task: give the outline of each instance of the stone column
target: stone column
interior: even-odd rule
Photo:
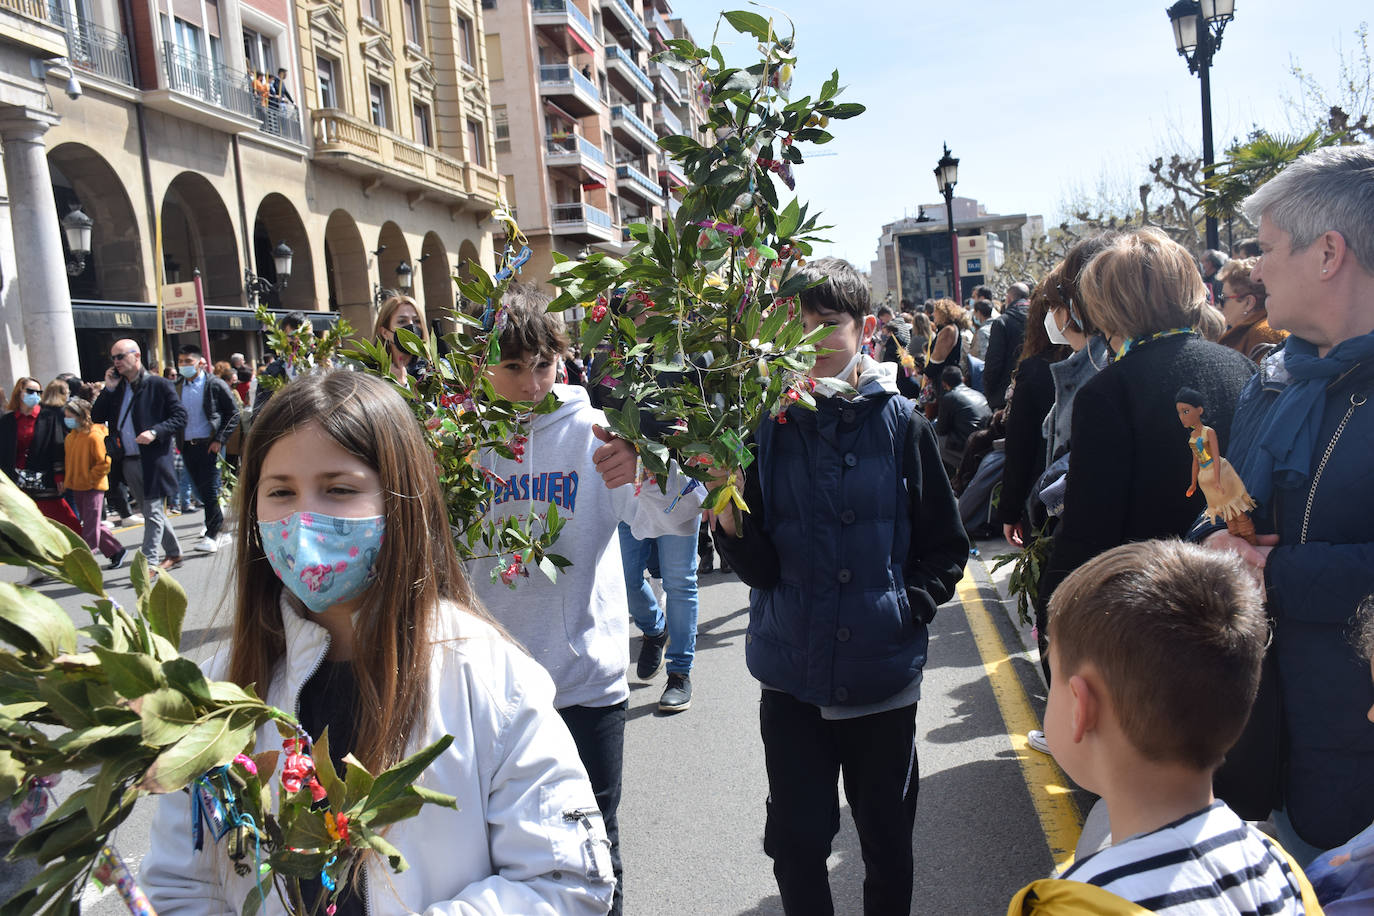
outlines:
[[[80,372],[64,250],[44,142],[44,133],[59,120],[54,114],[28,109],[12,109],[0,118],[0,139],[3,143],[4,170],[10,198],[15,257],[19,266],[18,283],[30,373],[45,384],[61,372]]]

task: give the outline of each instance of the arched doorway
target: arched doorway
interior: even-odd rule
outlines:
[[[200,271],[206,305],[239,306],[243,304],[243,291],[238,242],[229,213],[218,193],[206,178],[197,173],[183,172],[172,181],[164,196],[161,213],[164,267],[177,266],[182,282],[189,282],[195,269]]]
[[[355,330],[359,336],[369,335],[372,327],[372,304],[368,274],[368,258],[361,235],[353,218],[345,210],[337,209],[330,214],[326,224],[324,251],[329,308],[338,312]]]
[[[313,257],[305,227],[295,208],[285,196],[272,192],[264,197],[258,207],[253,230],[253,253],[254,269],[257,276],[278,286],[267,299],[269,306],[287,309],[313,310],[317,307],[314,285]],[[272,252],[279,243],[285,243],[292,251],[292,271],[284,288],[279,284]]]
[[[423,239],[420,264],[421,271],[420,284],[423,296],[422,300],[427,318],[431,321],[447,315],[454,305],[455,288],[451,278],[450,267],[446,248],[437,233],[430,231]]]
[[[138,225],[132,205],[118,174],[96,151],[80,143],[63,143],[48,153],[49,168],[60,219],[74,207],[79,207],[92,219],[91,252],[81,273],[68,277],[72,299],[127,302],[147,302],[152,291],[144,276],[144,255]]]
[[[416,265],[412,260],[406,240],[399,226],[394,221],[387,221],[382,225],[378,239],[378,246],[383,249],[377,259],[377,280],[384,291],[396,292],[398,279],[396,269],[403,262],[408,263],[414,272]],[[419,278],[412,272],[412,290],[415,283]]]

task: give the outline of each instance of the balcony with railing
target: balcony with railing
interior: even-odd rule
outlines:
[[[499,180],[492,171],[424,146],[413,143],[343,111],[335,109],[319,109],[311,112],[316,162],[347,173],[380,181],[393,186],[480,210],[494,208],[500,192]]]
[[[55,20],[47,0],[0,0],[0,28],[4,33],[5,44],[17,46],[16,54],[36,52],[44,58],[59,57],[67,53],[66,43],[61,23]]]
[[[562,40],[562,35],[570,32],[582,51],[590,51],[597,42],[592,22],[576,5],[572,0],[531,0],[533,26],[549,31],[564,50],[570,53],[574,50]]]
[[[659,155],[660,162],[659,175],[661,180],[671,188],[685,187],[687,183],[685,172],[681,164],[664,153]]]
[[[654,106],[654,111],[658,125],[663,129],[659,130],[661,135],[680,135],[684,133],[684,128],[681,121],[668,105],[659,103]]]
[[[649,32],[642,19],[625,0],[602,0],[602,9],[611,12],[614,18],[623,24],[632,41],[644,49],[650,48]]]
[[[662,89],[665,97],[675,106],[683,103],[678,73],[671,68],[661,63],[653,62],[650,66],[649,72],[658,87]]]
[[[617,239],[618,235],[608,213],[592,205],[580,203],[554,204],[551,209],[552,230],[555,235],[567,235],[609,241]]]
[[[584,117],[602,110],[602,100],[595,84],[576,68],[568,64],[555,64],[539,66],[539,90],[541,94],[555,100],[560,107],[575,117]]]
[[[606,162],[603,151],[591,141],[579,135],[568,135],[561,137],[545,137],[546,157],[546,165],[553,167],[580,167],[597,176],[605,178]]]
[[[627,191],[652,204],[662,204],[663,200],[662,190],[659,184],[638,168],[636,164],[628,163],[621,163],[616,166],[617,185],[623,191]]]
[[[144,101],[151,108],[228,133],[240,133],[262,128],[259,99],[244,73],[236,72],[193,50],[185,48],[172,41],[164,41],[162,45],[162,87],[145,92]]]
[[[654,8],[649,17],[649,23],[662,40],[666,41],[674,39],[674,34],[670,25],[660,10]]]
[[[611,122],[613,130],[617,130],[645,149],[653,149],[657,147],[657,135],[655,131],[636,115],[634,111],[625,105],[616,105],[611,108]]]
[[[70,15],[65,8],[54,2],[49,6],[50,19],[61,26],[66,34],[67,56],[73,66],[88,73],[92,73],[129,86],[133,85],[130,51],[127,37],[122,33]]]
[[[620,75],[627,86],[646,100],[652,101],[654,97],[652,81],[646,72],[639,67],[632,56],[619,46],[608,44],[605,48],[608,75]]]

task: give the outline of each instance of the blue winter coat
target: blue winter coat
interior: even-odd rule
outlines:
[[[1350,640],[1351,623],[1362,601],[1374,591],[1374,481],[1369,462],[1374,446],[1374,364],[1359,364],[1329,384],[1310,476],[1296,489],[1275,488],[1270,502],[1253,511],[1258,531],[1279,534],[1279,544],[1269,555],[1265,571],[1282,717],[1282,801],[1302,839],[1321,849],[1336,847],[1374,822],[1374,727],[1365,719],[1374,699],[1368,662],[1357,657]],[[1268,359],[1242,394],[1234,415],[1233,453],[1253,448],[1254,427],[1287,383],[1279,352]]]
[[[816,411],[789,410],[786,424],[766,419],[756,434],[758,459],[746,475],[745,498],[752,511],[744,517],[740,538],[717,537],[717,547],[752,588],[745,658],[751,673],[764,684],[817,706],[876,704],[910,686],[926,663],[927,625],[938,605],[949,599],[966,563],[969,546],[931,427],[891,385],[891,365],[867,361],[859,398],[821,398]]]

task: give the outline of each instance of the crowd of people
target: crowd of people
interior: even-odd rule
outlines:
[[[427,808],[388,835],[412,864],[396,877],[371,860],[335,902],[342,912],[622,912],[619,822],[632,619],[641,634],[635,676],[669,672],[660,710],[689,706],[702,535],[751,589],[745,664],[760,684],[759,714],[768,788],[764,842],[787,914],[834,913],[826,863],[839,825],[841,784],[863,848],[865,914],[910,913],[919,774],[916,719],[932,621],[964,573],[974,534],[999,534],[1017,549],[1051,537],[1034,601],[1037,639],[1049,693],[1044,728],[1027,738],[1107,806],[1111,842],[1017,895],[1010,912],[1124,912],[1124,900],[1157,913],[1355,913],[1374,902],[1374,544],[1367,521],[1374,494],[1363,460],[1374,445],[1374,420],[1366,409],[1374,366],[1374,147],[1320,149],[1290,166],[1246,203],[1259,237],[1234,254],[1191,253],[1157,229],[1120,231],[1080,240],[1042,280],[1010,284],[998,309],[984,286],[969,307],[941,299],[922,309],[872,308],[862,276],[838,258],[809,261],[799,311],[807,329],[829,328],[810,376],[845,382],[809,410],[759,424],[742,488],[748,514],[702,512],[703,486],[635,487],[636,452],[612,434],[586,387],[559,379],[596,374],[571,361],[564,327],[538,289],[512,286],[490,379],[497,396],[524,403],[556,396],[557,410],[533,416],[525,455],[480,457],[494,472],[487,516],[493,523],[559,506],[566,574],[507,583],[462,567],[418,424],[393,384],[365,373],[271,364],[285,387],[259,386],[239,470],[239,519],[225,534],[213,468],[238,431],[244,382],[232,364],[222,377],[193,345],[180,348],[176,383],[147,371],[134,340],[116,342],[104,381],[19,379],[0,424],[0,464],[42,507],[119,565],[125,552],[101,523],[102,495],[117,472],[144,514],[143,553],[162,569],[182,559],[163,504],[177,498],[176,452],[206,510],[203,551],[232,542],[235,567],[233,634],[211,665],[212,676],[264,686],[270,703],[297,710],[310,735],[329,730],[335,767],[350,750],[371,767],[387,767],[445,733],[459,736],[425,784],[459,798],[457,811]],[[180,793],[162,799],[140,878],[159,911],[206,913],[238,908],[255,880],[227,867],[214,843],[195,850],[185,837],[192,799]],[[429,337],[416,302],[399,296],[383,304],[374,333],[390,353],[392,379],[430,371],[399,336]],[[656,601],[645,572],[661,577],[667,602]]]

